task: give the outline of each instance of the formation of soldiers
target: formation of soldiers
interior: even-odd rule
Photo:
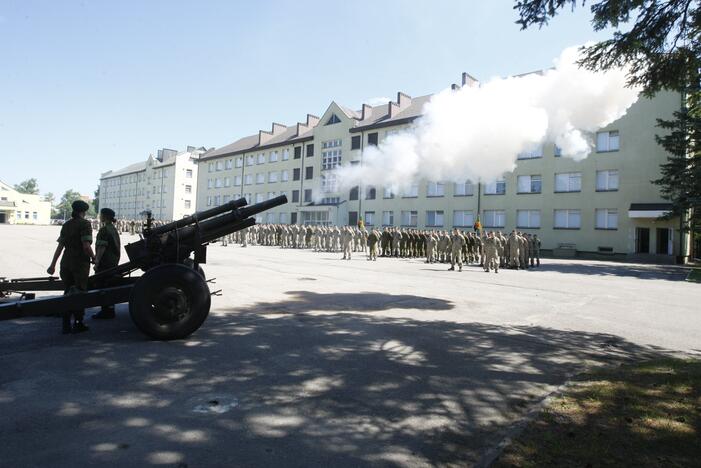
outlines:
[[[367,253],[367,260],[376,261],[377,257],[414,258],[425,258],[426,263],[451,263],[450,270],[462,270],[463,264],[479,264],[488,272],[493,271],[498,273],[499,268],[524,269],[540,265],[540,241],[537,236],[513,230],[508,236],[499,231],[466,232],[456,228],[452,232],[444,230],[425,230],[388,227],[382,230],[351,227],[304,225],[258,224],[220,239],[223,246],[233,243],[239,244],[243,247],[250,245],[277,246],[281,248],[308,249],[318,252],[343,252],[343,259],[350,260],[353,252]]]
[[[119,234],[129,234],[134,235],[141,234],[143,225],[143,220],[125,219],[116,219],[113,224]],[[93,230],[99,230],[101,225],[99,219],[92,219],[90,220]],[[157,227],[168,223],[171,221],[152,220],[152,227]]]

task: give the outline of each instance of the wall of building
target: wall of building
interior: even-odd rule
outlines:
[[[0,181],[0,224],[32,224],[41,225],[50,224],[51,208],[51,203],[43,200],[43,196],[37,195],[25,194],[17,192],[13,187]]]
[[[377,132],[380,142],[389,133],[406,128],[407,124],[350,132],[357,122],[333,103],[314,129],[313,141],[303,143],[315,145],[314,157],[306,157],[306,150],[299,160],[269,162],[270,151],[282,151],[284,146],[206,160],[200,169],[198,209],[205,209],[241,193],[253,202],[268,198],[270,194],[286,193],[291,202],[257,221],[280,222],[325,222],[342,225],[352,222],[356,215],[368,219],[373,214],[372,225],[383,227],[383,212],[392,212],[392,225],[436,229],[449,229],[455,226],[455,213],[459,211],[467,229],[478,215],[486,229],[509,231],[516,229],[539,235],[544,249],[573,248],[578,251],[617,254],[634,254],[640,248],[639,231],[649,229],[647,253],[678,254],[679,241],[678,220],[629,218],[628,211],[633,203],[664,203],[657,187],[650,182],[659,175],[659,166],[668,157],[655,141],[657,118],[670,117],[681,104],[677,93],[661,93],[652,99],[641,98],[624,116],[600,132],[618,132],[618,148],[613,151],[595,151],[581,162],[557,155],[553,144],[544,145],[541,157],[518,160],[514,170],[504,175],[505,189],[503,194],[486,194],[486,186],[490,181],[473,181],[471,194],[457,196],[454,182],[445,181],[443,195],[428,196],[428,180],[419,181],[416,196],[395,195],[385,199],[383,187],[375,187],[375,199],[367,199],[368,187],[359,187],[359,199],[351,200],[348,193],[322,191],[323,179],[328,173],[323,167],[323,142],[340,140],[341,164],[362,163],[362,150],[350,150],[352,136],[361,135],[363,148],[367,146],[369,133]],[[556,177],[564,178],[563,174],[579,174],[580,186],[577,190],[563,192],[556,189]],[[540,192],[520,193],[518,189],[519,176],[540,176]],[[615,188],[604,190],[597,186],[597,177],[604,177],[605,170],[617,175],[618,183]],[[216,180],[241,172],[243,186],[217,186]],[[290,170],[290,182],[269,182],[269,171]],[[244,166],[227,170],[225,161],[220,171],[217,162],[244,156]],[[430,212],[443,213],[441,225],[429,225]],[[525,211],[531,211],[529,219],[540,219],[535,225],[524,225]],[[314,189],[314,203],[304,199],[304,189]],[[503,215],[503,223],[489,223],[495,212]],[[324,125],[333,113],[339,117],[340,123]],[[257,173],[265,173],[265,183],[255,183]],[[292,170],[300,169],[301,180],[292,180]],[[313,179],[305,180],[306,167],[312,167]],[[563,218],[574,224],[579,217],[577,225],[557,225]],[[250,167],[245,162],[251,153],[256,162]],[[252,184],[245,184],[245,174],[253,174]],[[293,202],[292,192],[299,190],[299,202]],[[409,222],[403,212],[416,212]],[[265,154],[265,162],[258,165],[258,156]],[[667,242],[658,242],[657,236],[664,236]],[[294,145],[288,145],[292,154]]]

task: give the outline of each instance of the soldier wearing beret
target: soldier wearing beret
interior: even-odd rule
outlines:
[[[74,294],[83,291],[87,291],[87,286],[91,261],[95,262],[95,255],[92,249],[92,225],[84,218],[89,208],[88,204],[81,200],[77,200],[72,203],[72,210],[71,219],[63,224],[57,246],[51,264],[47,270],[47,274],[54,275],[56,264],[63,251],[60,266],[60,276],[64,284],[64,294]],[[79,333],[89,330],[83,321],[84,313],[83,309],[63,312],[63,333]],[[72,324],[70,318],[75,318]]]
[[[121,250],[120,239],[118,232],[114,225],[115,217],[115,212],[109,208],[102,208],[100,211],[100,219],[102,226],[98,232],[96,238],[96,249],[95,272],[98,273],[117,266],[119,262]],[[115,312],[114,305],[102,307],[101,311],[92,316],[93,319],[111,319],[115,317]],[[106,283],[98,285],[101,287],[106,287],[110,285]]]

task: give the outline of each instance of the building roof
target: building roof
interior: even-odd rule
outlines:
[[[177,157],[189,153],[196,156],[205,149],[202,147],[193,151],[181,151],[174,155],[167,156],[162,162],[158,158],[154,158],[153,155],[149,155],[149,158],[145,161],[135,163],[114,171],[108,171],[102,174],[101,175],[101,179],[107,179],[119,176],[145,171],[150,159],[153,161],[153,167],[158,168],[167,167],[175,164]]]
[[[402,109],[390,116],[390,107],[392,103],[371,107],[371,111],[367,117],[363,120],[358,121],[355,127],[350,130],[352,132],[358,132],[374,128],[378,128],[406,123],[414,120],[423,114],[423,107],[430,100],[433,95],[426,95],[414,98],[408,98],[412,100],[405,109]]]

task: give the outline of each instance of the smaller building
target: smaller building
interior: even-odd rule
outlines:
[[[43,196],[30,194],[20,193],[11,186],[1,181],[0,182],[0,224],[50,224],[51,210],[51,203],[44,200]]]
[[[118,170],[103,173],[100,180],[99,191],[99,207],[113,209],[119,219],[139,219],[144,211],[151,211],[154,219],[167,221],[178,219],[194,213],[196,207],[197,179],[197,160],[207,150],[203,147],[197,148],[189,145],[184,152],[165,148],[158,151],[157,156],[150,155],[146,161],[134,164]]]

